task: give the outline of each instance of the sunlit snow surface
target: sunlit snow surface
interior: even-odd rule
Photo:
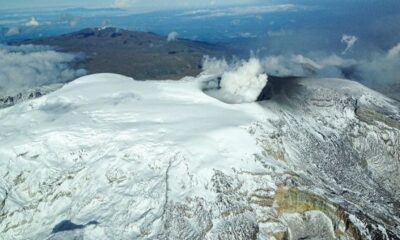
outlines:
[[[143,235],[143,230],[154,234],[163,217],[163,206],[166,201],[179,201],[189,196],[200,196],[208,199],[216,196],[206,189],[215,169],[257,171],[261,166],[255,162],[253,154],[261,152],[246,129],[252,122],[265,115],[266,111],[256,104],[231,105],[223,103],[201,92],[201,79],[196,80],[144,82],[118,75],[101,74],[81,78],[42,98],[0,112],[0,150],[1,162],[0,175],[4,176],[1,181],[1,195],[8,193],[6,208],[12,211],[25,206],[31,210],[15,213],[20,221],[27,221],[17,236],[37,236],[41,238],[49,234],[54,225],[66,219],[83,224],[95,220],[102,225],[88,234],[101,234],[105,231],[125,237]],[[13,179],[23,172],[21,184],[9,188],[7,179]],[[12,220],[11,224],[18,224],[18,220]]]
[[[261,239],[270,239],[289,228],[291,236],[305,237],[310,234],[316,239],[333,239],[334,229],[346,228],[342,218],[332,223],[324,212],[313,209],[304,215],[285,213],[286,209],[277,209],[275,194],[282,187],[302,187],[344,206],[355,215],[348,217],[367,237],[371,234],[364,225],[367,220],[386,235],[385,227],[399,235],[396,225],[400,220],[395,199],[400,196],[399,157],[398,105],[394,105],[390,100],[356,83],[337,79],[316,80],[308,79],[302,80],[273,100],[260,103],[227,104],[204,93],[202,88],[215,77],[204,75],[179,81],[136,81],[127,77],[111,74],[97,74],[78,79],[50,94],[0,111],[0,239]],[[313,225],[313,221],[322,223],[311,230],[304,226]],[[389,113],[376,112],[371,106],[377,106]],[[357,219],[367,213],[373,220]],[[307,223],[302,216],[307,216],[311,219]],[[392,117],[386,119],[386,115],[394,113]],[[362,120],[355,115],[358,110]]]

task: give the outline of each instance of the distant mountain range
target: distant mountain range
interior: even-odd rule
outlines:
[[[62,51],[81,53],[85,54],[85,60],[81,63],[91,74],[96,73],[109,72],[116,73],[132,77],[139,80],[148,79],[179,79],[185,76],[195,76],[201,72],[202,65],[202,60],[205,55],[214,56],[227,56],[229,51],[226,47],[220,45],[182,39],[176,39],[168,41],[167,37],[161,36],[153,33],[129,31],[116,28],[88,28],[80,31],[59,36],[37,39],[23,41],[24,44],[36,44],[53,46]]]

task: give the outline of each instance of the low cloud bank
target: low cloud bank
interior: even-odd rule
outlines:
[[[301,55],[281,56],[268,56],[262,60],[264,68],[267,73],[275,76],[279,76],[283,77],[288,76],[297,76],[301,77],[308,76],[336,77],[346,78],[345,74],[346,69],[350,69],[355,67],[359,64],[357,60],[351,59],[347,59],[340,57],[335,54],[331,54],[333,55],[325,56],[326,55],[308,57]]]
[[[258,14],[274,13],[281,12],[294,12],[296,11],[307,10],[307,7],[290,4],[275,4],[277,5],[272,5],[250,6],[246,6],[226,8],[214,9],[206,9],[187,11],[182,14],[184,16],[189,16],[196,19],[209,18],[223,17],[242,16],[250,16]]]
[[[69,66],[77,60],[78,60],[79,56],[71,54],[57,52],[48,47],[31,45],[13,46],[0,45],[0,95],[16,94],[27,89],[55,83],[63,83],[69,81],[86,74],[86,71],[82,69],[73,69]]]
[[[400,43],[385,53],[376,53],[372,58],[358,60],[350,58],[344,58],[334,54],[330,55],[319,55],[305,56],[301,55],[283,56],[268,56],[262,60],[265,70],[268,74],[279,76],[307,76],[334,77],[345,78],[355,80],[371,87],[384,88],[390,87],[391,85],[400,84]]]
[[[361,61],[355,68],[355,72],[353,78],[362,80],[366,85],[376,86],[379,87],[390,88],[394,86],[399,87],[395,90],[400,91],[400,43],[398,45],[389,50],[387,54],[378,54],[370,60],[366,61]]]
[[[21,24],[13,26],[9,26],[7,30],[4,34],[7,37],[11,37],[25,32],[30,30],[31,29],[39,27],[41,25],[38,20],[34,17],[31,17],[31,19],[21,25]]]
[[[203,74],[221,76],[221,81],[220,86],[222,90],[236,96],[239,95],[237,102],[250,102],[256,100],[258,91],[264,87],[268,79],[265,74],[283,77],[293,76],[304,77],[330,77],[351,79],[362,83],[372,88],[388,94],[392,92],[400,90],[400,43],[395,46],[385,53],[376,53],[372,58],[358,60],[351,58],[345,58],[334,54],[328,55],[324,54],[294,55],[283,55],[269,56],[257,59],[252,57],[248,62],[236,61],[229,63],[225,59],[205,58],[203,62]]]

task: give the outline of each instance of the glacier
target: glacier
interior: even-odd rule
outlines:
[[[213,90],[214,94],[206,94],[203,86],[211,86],[216,76],[205,74],[176,81],[139,81],[117,74],[97,74],[80,78],[49,94],[0,110],[0,239],[14,239],[400,239],[400,233],[400,111],[399,103],[354,82],[340,79],[306,79],[267,80],[273,86],[268,98],[258,102],[239,102],[231,104],[218,100],[218,89]],[[266,76],[257,80],[267,83]]]

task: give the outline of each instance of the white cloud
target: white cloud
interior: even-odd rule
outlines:
[[[81,19],[81,17],[72,15],[73,14],[65,14],[61,16],[59,20],[59,23],[63,24],[67,24],[72,27],[74,27],[78,25]]]
[[[266,73],[276,76],[300,76],[304,75],[304,70],[300,65],[296,64],[295,64],[291,61],[287,61],[287,58],[284,56],[269,56],[262,60]]]
[[[221,90],[234,96],[232,102],[240,103],[245,102],[252,102],[256,101],[261,92],[267,83],[268,79],[267,75],[263,71],[262,65],[259,60],[255,58],[251,58],[248,62],[242,62],[238,68],[231,71],[226,72],[222,75],[220,84]]]
[[[388,55],[386,55],[390,58],[393,58],[400,57],[400,43],[399,43],[394,47],[392,48],[388,51]]]
[[[229,70],[231,68],[225,59],[219,60],[217,58],[213,57],[211,58],[207,56],[204,57],[202,66],[203,72],[201,73],[208,75],[222,75],[224,72]]]
[[[252,94],[259,88],[260,78],[263,79],[262,74],[284,77],[292,76],[303,77],[315,76],[316,77],[329,77],[346,78],[355,80],[375,89],[384,92],[389,92],[397,91],[400,81],[400,43],[382,54],[375,53],[370,58],[362,59],[345,58],[335,54],[311,53],[306,55],[283,55],[267,56],[259,60],[255,61],[243,62],[237,61],[232,64],[227,63],[225,60],[218,60],[214,58],[205,58],[203,62],[203,74],[221,76],[223,76],[220,84],[226,94],[209,94],[227,102],[246,102],[252,100],[256,94]],[[204,87],[211,90],[216,83],[215,81]],[[249,87],[248,83],[254,84],[255,88],[248,88],[248,95],[244,89]],[[257,66],[257,61],[260,63],[262,67]],[[243,95],[236,96],[243,93]]]
[[[32,17],[31,20],[26,23],[25,24],[26,27],[38,27],[40,25],[38,21],[37,21],[35,17]]]
[[[153,11],[169,9],[176,9],[183,8],[190,9],[202,7],[211,7],[233,5],[253,4],[258,2],[258,0],[217,0],[219,1],[213,0],[168,0],[170,1],[162,0],[114,0],[114,6],[121,8],[128,8],[139,11],[143,10],[148,11]]]
[[[16,24],[8,28],[7,32],[5,32],[5,36],[8,37],[10,37],[21,34],[32,28],[35,28],[41,25],[34,16],[27,22],[20,22],[18,25]],[[49,24],[48,22],[47,24]]]
[[[296,55],[292,57],[292,61],[296,64],[297,64],[301,65],[304,69],[308,69],[312,71],[316,71],[324,67],[322,66],[311,59],[303,56],[304,55]]]
[[[299,54],[297,55],[273,55],[267,56],[258,60],[261,65],[261,71],[266,73],[269,75],[285,77],[292,76],[304,77],[314,75],[314,76],[335,77],[344,77],[342,71],[343,69],[347,68],[358,67],[361,65],[366,65],[367,61],[364,62],[351,59],[342,58],[335,54],[329,55],[322,55],[310,57]],[[220,60],[213,58],[206,57],[203,61],[203,74],[210,75],[216,75],[220,76],[227,72],[232,72],[244,65],[242,61],[235,60],[234,63],[228,64],[225,59]]]
[[[167,41],[169,42],[176,41],[178,37],[178,33],[176,32],[170,32],[167,37]]]
[[[241,32],[236,35],[233,35],[233,37],[249,38],[257,38],[258,35],[248,32]]]
[[[216,17],[237,16],[252,15],[269,13],[280,12],[290,12],[302,10],[306,9],[304,7],[292,4],[279,4],[281,5],[248,6],[236,7],[220,9],[204,9],[200,10],[188,11],[181,15],[190,16],[194,18],[205,18]]]
[[[241,61],[228,65],[225,60],[218,60],[214,58],[206,58],[203,64],[204,74],[211,74],[220,75],[221,79],[219,85],[220,89],[212,91],[211,95],[225,102],[232,103],[243,103],[256,101],[258,97],[268,82],[268,77],[264,72],[263,66],[259,60],[255,58],[252,58],[247,61]]]
[[[20,29],[17,27],[13,27],[9,28],[5,35],[6,36],[14,36],[20,34]]]
[[[353,59],[345,59],[340,57],[335,54],[333,54],[329,56],[316,59],[323,67],[330,66],[343,67],[347,67],[358,64],[357,63],[357,61]]]
[[[134,1],[128,0],[115,0],[114,3],[115,6],[120,8],[124,8],[129,7],[132,3]]]
[[[361,77],[367,84],[371,84],[380,86],[384,86],[389,84],[389,89],[392,84],[400,84],[400,43],[394,47],[387,52],[387,54],[375,55],[372,59],[359,62],[358,70]]]
[[[340,57],[334,54],[328,56],[324,55],[325,56],[307,57],[302,55],[282,56],[269,56],[263,59],[263,65],[266,72],[271,75],[284,77],[287,76],[307,76],[314,75],[328,77],[344,77],[342,71],[343,69],[357,66],[359,62],[353,59],[345,59]]]
[[[267,33],[269,37],[279,37],[291,35],[294,33],[291,31],[284,30],[281,30],[277,31],[268,31]]]
[[[73,79],[86,73],[81,69],[77,70],[71,69],[68,64],[71,63],[77,59],[76,55],[56,52],[47,47],[30,45],[18,46],[10,46],[0,45],[0,94],[14,94],[25,90],[29,88],[41,86],[48,84],[65,82]]]
[[[263,59],[262,62],[265,72],[270,75],[279,76],[309,76],[330,77],[349,78],[365,84],[368,86],[386,90],[400,82],[400,43],[384,54],[375,54],[372,58],[359,60],[348,58],[343,58],[335,54],[329,55],[323,55],[308,57],[302,55],[284,56],[269,56]]]
[[[320,55],[311,54],[311,56],[296,55],[292,56],[269,56],[263,59],[263,65],[266,72],[270,75],[285,77],[286,76],[294,76],[305,77],[309,76],[346,78],[358,81],[369,87],[379,90],[384,93],[389,93],[398,91],[400,80],[400,43],[386,52],[381,54],[377,53],[373,54],[372,57],[364,59],[354,59],[341,57],[335,54],[330,55],[318,54]]]
[[[346,44],[346,48],[345,49],[342,53],[343,55],[347,53],[354,45],[358,40],[359,39],[355,36],[354,36],[343,34],[341,41],[342,43]]]
[[[313,60],[305,57],[302,55],[294,55],[290,56],[280,55],[278,56],[267,56],[262,60],[262,64],[266,73],[270,75],[279,76],[306,76],[310,74],[313,74],[323,67]]]

